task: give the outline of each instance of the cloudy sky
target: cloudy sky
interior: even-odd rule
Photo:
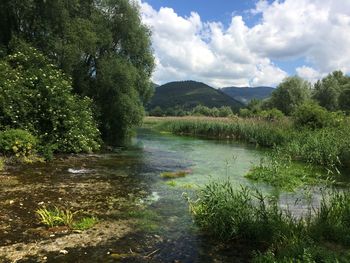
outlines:
[[[260,85],[275,86],[285,77],[291,75],[298,75],[308,80],[313,81],[334,70],[339,69],[346,73],[350,73],[350,0],[282,0],[278,1],[254,0],[139,0],[143,22],[150,27],[153,33],[152,39],[157,65],[153,77],[154,82],[160,84],[176,80],[193,80],[202,81],[215,87],[236,86],[256,86]]]

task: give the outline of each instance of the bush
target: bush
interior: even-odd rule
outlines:
[[[25,157],[32,156],[36,151],[37,143],[37,139],[33,135],[26,131],[18,129],[12,129],[0,132],[0,152],[4,154],[13,155],[17,157]]]
[[[274,121],[274,120],[278,120],[284,117],[285,116],[282,111],[279,110],[275,108],[267,110],[265,110],[258,112],[257,111],[257,116],[260,117],[265,118],[263,119]]]
[[[343,120],[342,114],[338,113],[333,113],[329,112],[324,108],[315,103],[305,103],[297,108],[293,115],[294,122],[297,127],[304,127],[313,129],[317,129],[330,126],[336,126],[340,124]]]
[[[222,117],[228,117],[233,115],[233,113],[232,109],[228,106],[223,106],[219,108],[219,116]]]
[[[253,115],[253,114],[249,109],[241,108],[239,111],[239,116],[245,118],[252,117]]]
[[[41,144],[55,145],[55,148],[61,152],[90,152],[99,148],[99,133],[91,108],[91,100],[87,98],[81,98],[72,94],[71,80],[53,65],[49,63],[45,57],[34,49],[22,44],[19,51],[6,57],[0,63],[0,125],[3,130],[8,129],[19,129],[26,130],[39,138]]]

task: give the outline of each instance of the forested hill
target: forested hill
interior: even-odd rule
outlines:
[[[229,106],[236,110],[237,110],[244,105],[240,102],[223,93],[222,91],[215,89],[203,83],[194,81],[180,81],[178,82],[171,82],[160,86],[155,89],[155,93],[149,105],[148,104],[148,109],[153,109],[158,106],[163,109],[178,107],[181,107],[187,110],[193,109],[195,106],[200,105],[206,106],[210,108],[214,107]]]
[[[270,97],[272,92],[275,89],[271,87],[261,86],[259,87],[251,87],[253,88],[247,87],[230,87],[222,88],[221,91],[231,97],[245,104],[250,103],[248,102],[254,98],[257,99],[264,99]]]

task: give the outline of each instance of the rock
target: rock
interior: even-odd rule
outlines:
[[[64,254],[64,255],[68,254],[68,251],[64,249],[59,251],[60,254]]]

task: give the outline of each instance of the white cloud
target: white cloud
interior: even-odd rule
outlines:
[[[304,79],[310,81],[308,82],[314,83],[319,79],[323,77],[324,74],[322,74],[314,69],[310,67],[306,66],[301,66],[303,67],[297,67],[296,70],[298,76]]]
[[[340,69],[347,73],[350,72],[350,21],[350,1],[332,0],[288,0],[269,3],[265,0],[259,0],[251,14],[261,16],[260,21],[254,26],[248,27],[241,16],[233,15],[230,25],[226,29],[220,22],[203,22],[198,13],[192,12],[189,17],[179,16],[172,8],[162,8],[157,11],[144,1],[140,3],[143,22],[152,29],[153,47],[155,51],[157,66],[153,77],[155,82],[160,83],[176,80],[192,79],[202,81],[217,87],[236,85],[240,86],[253,85],[276,85],[288,74],[271,61],[303,59],[310,65],[302,65],[295,69],[298,75],[312,81],[333,70]]]

